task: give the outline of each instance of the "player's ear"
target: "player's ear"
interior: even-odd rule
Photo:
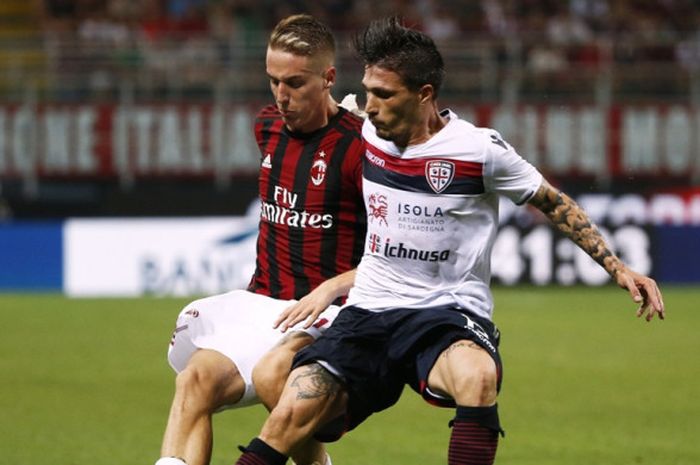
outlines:
[[[422,104],[431,103],[433,99],[434,93],[434,87],[430,84],[425,84],[419,89],[418,94],[419,102]]]
[[[325,70],[323,74],[324,82],[324,88],[330,88],[335,84],[336,80],[336,68],[332,66]]]

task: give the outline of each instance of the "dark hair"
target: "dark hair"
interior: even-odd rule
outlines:
[[[403,26],[399,17],[390,17],[373,21],[362,31],[356,35],[353,42],[355,50],[366,66],[375,66],[397,73],[409,89],[416,90],[426,84],[433,85],[435,98],[438,94],[444,77],[444,63],[441,55],[432,39],[424,33]]]
[[[285,18],[278,23],[272,32],[268,44],[270,48],[280,49],[293,54],[303,56],[314,56],[318,54],[327,54],[332,61],[335,50],[335,41],[332,33],[328,27],[310,15],[303,14],[299,14]]]

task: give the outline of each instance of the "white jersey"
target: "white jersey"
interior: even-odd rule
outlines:
[[[366,119],[363,128],[363,137],[367,144],[363,168],[363,191],[368,214],[368,226],[364,254],[358,268],[354,286],[349,294],[347,304],[375,311],[443,305],[455,305],[490,319],[493,312],[493,299],[489,289],[491,250],[496,236],[498,221],[498,197],[503,194],[517,204],[525,203],[542,184],[542,175],[503,141],[496,130],[479,128],[461,119],[453,112],[446,110],[440,114],[449,121],[440,131],[424,143],[401,150],[394,144],[377,136],[373,125]]]

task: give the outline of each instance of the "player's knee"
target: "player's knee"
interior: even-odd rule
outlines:
[[[469,370],[462,373],[455,381],[456,398],[457,400],[468,398],[468,404],[473,405],[490,405],[494,403],[497,395],[497,372],[495,364],[483,364],[473,367]]]
[[[201,394],[208,389],[206,389],[206,380],[208,377],[202,373],[203,372],[196,367],[190,366],[178,374],[175,381],[176,391],[182,394],[189,395],[193,397],[201,397]]]
[[[218,382],[222,378],[215,373],[209,368],[195,365],[191,365],[176,376],[176,391],[184,401],[183,407],[196,410],[208,411],[212,411],[217,408],[216,401],[217,394],[222,389]]]

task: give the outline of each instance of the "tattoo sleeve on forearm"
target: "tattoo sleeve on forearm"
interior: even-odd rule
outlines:
[[[338,392],[340,386],[338,380],[330,373],[318,364],[315,363],[304,367],[307,368],[300,373],[291,381],[291,386],[297,388],[297,399],[310,399],[322,397],[327,397],[333,395]]]
[[[623,266],[622,262],[611,251],[599,231],[582,208],[572,199],[567,195],[554,188],[545,182],[529,203],[542,211],[561,232],[572,240],[598,263],[614,278]]]

